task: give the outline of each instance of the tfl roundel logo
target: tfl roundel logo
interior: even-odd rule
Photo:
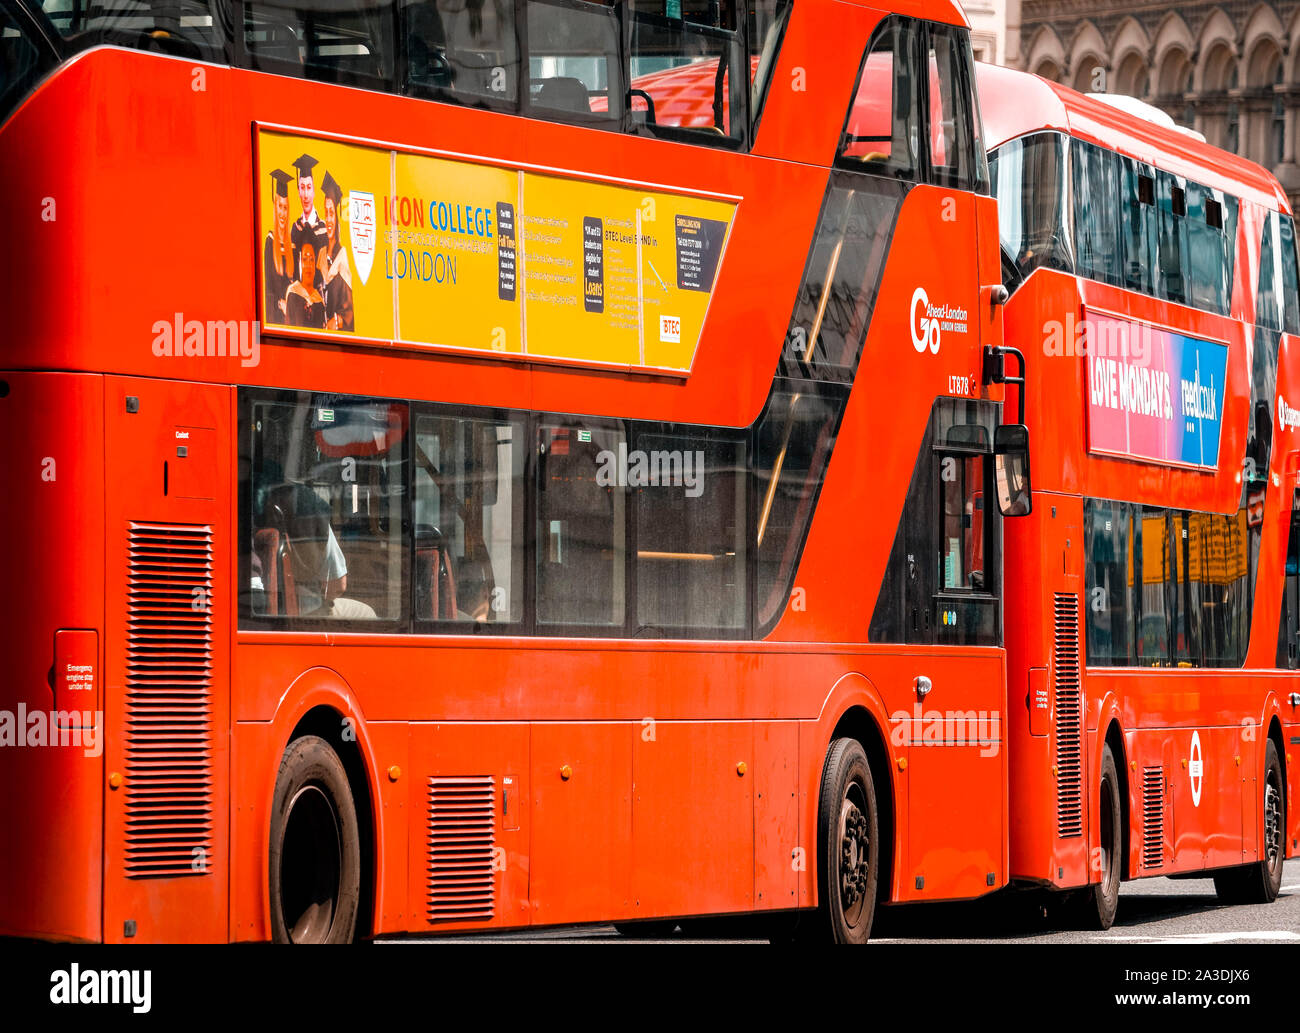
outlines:
[[[922,354],[927,348],[933,354],[937,354],[940,347],[940,331],[939,320],[931,316],[931,308],[927,293],[923,287],[918,287],[912,297],[910,313],[910,326],[912,342],[917,352]]]

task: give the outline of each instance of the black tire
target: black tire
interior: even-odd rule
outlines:
[[[1102,877],[1100,882],[1089,886],[1078,894],[1076,908],[1080,923],[1090,929],[1107,930],[1113,925],[1117,911],[1123,863],[1122,809],[1117,768],[1111,749],[1108,745],[1103,752],[1098,802],[1099,834],[1098,848],[1101,852]]]
[[[832,741],[825,763],[819,799],[818,820],[818,911],[799,920],[798,939],[835,943],[865,943],[869,936],[877,901],[880,851],[878,810],[872,775],[864,749],[855,739],[843,738]]]
[[[1273,902],[1280,891],[1285,853],[1285,790],[1279,756],[1274,741],[1270,739],[1266,742],[1265,772],[1262,804],[1264,816],[1264,841],[1261,845],[1262,858],[1256,863],[1220,872],[1214,875],[1215,890],[1219,898],[1226,903],[1260,904]]]
[[[274,791],[270,825],[269,882],[272,935],[275,942],[351,943],[355,935],[360,891],[360,843],[357,816],[345,770],[336,753],[323,738],[305,735],[288,746],[282,759]]]

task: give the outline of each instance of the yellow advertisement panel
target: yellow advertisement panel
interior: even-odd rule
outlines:
[[[391,339],[394,334],[392,286],[378,262],[380,218],[392,175],[390,151],[265,131],[258,138],[259,239],[258,274],[263,326],[282,326],[368,338]]]
[[[518,284],[516,212],[519,193],[518,171],[430,157],[396,153],[396,197],[385,213],[391,230],[386,235],[385,272],[397,282],[400,339],[406,342],[516,353],[523,351]]]
[[[259,284],[263,297],[263,324],[408,344],[558,360],[688,372],[692,365],[735,209],[734,202],[700,198],[259,130],[258,175],[268,200],[261,207]]]

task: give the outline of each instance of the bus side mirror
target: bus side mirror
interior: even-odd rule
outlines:
[[[995,431],[994,444],[995,478],[999,509],[1004,517],[1027,516],[1032,510],[1032,499],[1030,477],[1029,438],[1027,428],[1021,424],[998,425]]]

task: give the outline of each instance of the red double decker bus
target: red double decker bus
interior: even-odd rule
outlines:
[[[800,914],[800,930],[838,941],[866,939],[877,901],[971,898],[1007,882],[1001,518],[1023,507],[1024,437],[1006,429],[983,356],[1001,343],[999,258],[966,29],[956,4],[927,0],[880,10],[856,3],[528,0],[513,3],[182,0],[169,5],[1,2],[0,142],[12,211],[0,418],[22,495],[3,508],[4,568],[22,589],[0,634],[11,669],[0,690],[0,885],[0,932],[76,940],[311,940],[737,913]],[[673,108],[673,68],[703,71],[707,117]]]
[[[981,66],[978,75],[1000,225],[1007,339],[1026,354],[1027,423],[1033,436],[1036,495],[1033,515],[1008,527],[1006,538],[1010,789],[1010,878],[1071,892],[1084,917],[1105,929],[1114,919],[1120,880],[1156,875],[1212,877],[1225,900],[1272,901],[1300,836],[1295,746],[1300,740],[1300,612],[1297,608],[1297,551],[1300,547],[1300,354],[1295,229],[1284,193],[1266,170],[1181,132],[1022,72]]]

